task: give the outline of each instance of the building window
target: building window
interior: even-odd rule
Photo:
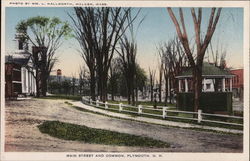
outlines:
[[[23,50],[23,42],[22,41],[18,41],[18,48],[19,50]]]
[[[211,89],[211,84],[206,84],[206,89]]]

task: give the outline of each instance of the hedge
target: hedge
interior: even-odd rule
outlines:
[[[202,110],[202,111],[210,113],[219,112],[226,112],[229,114],[233,113],[232,112],[232,92],[202,92],[200,102],[200,107]],[[185,92],[181,93],[177,93],[177,107],[179,110],[190,111],[194,111],[194,93],[188,92]]]

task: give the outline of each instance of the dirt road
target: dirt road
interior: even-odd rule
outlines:
[[[6,102],[6,112],[5,151],[14,151],[37,152],[37,151],[44,152],[68,152],[72,151],[79,152],[242,152],[243,148],[243,136],[213,133],[212,132],[196,131],[187,129],[175,128],[138,122],[118,119],[90,113],[79,111],[64,103],[66,101],[64,100],[31,99],[33,100],[11,101]],[[75,141],[68,141],[55,138],[45,134],[41,134],[37,126],[46,120],[57,120],[65,122],[88,126],[89,127],[98,128],[121,132],[133,134],[142,136],[146,136],[168,142],[172,146],[169,148],[152,148],[130,147],[117,146],[93,144],[87,144],[83,142]]]

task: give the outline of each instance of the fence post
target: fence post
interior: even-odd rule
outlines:
[[[96,106],[99,107],[99,100],[96,100]]]
[[[90,105],[92,105],[92,99],[90,99]]]
[[[82,98],[82,102],[85,103],[85,100],[83,96]]]
[[[162,116],[164,120],[167,116],[167,110],[166,112],[167,108],[168,107],[163,107],[162,109],[163,111]]]
[[[119,103],[119,112],[123,111],[122,110],[122,103]]]
[[[138,114],[142,114],[142,105],[138,105]]]
[[[202,110],[198,109],[198,122],[199,124],[202,120]]]
[[[105,105],[105,109],[108,109],[108,102],[106,100]]]

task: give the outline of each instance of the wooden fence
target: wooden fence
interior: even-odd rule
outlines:
[[[202,110],[198,110],[198,112],[183,111],[175,110],[170,110],[169,107],[161,107],[156,109],[151,106],[147,106],[143,105],[133,106],[120,103],[118,104],[111,103],[105,102],[105,103],[98,101],[100,100],[94,101],[93,101],[89,98],[82,97],[82,101],[84,104],[88,104],[102,109],[123,112],[140,115],[147,116],[152,116],[162,118],[164,119],[169,118],[187,120],[191,120],[199,122],[197,123],[205,122],[221,124],[228,125],[238,126],[243,127],[243,117],[227,115],[205,113],[203,113]],[[192,117],[187,117],[183,115],[188,115]]]

